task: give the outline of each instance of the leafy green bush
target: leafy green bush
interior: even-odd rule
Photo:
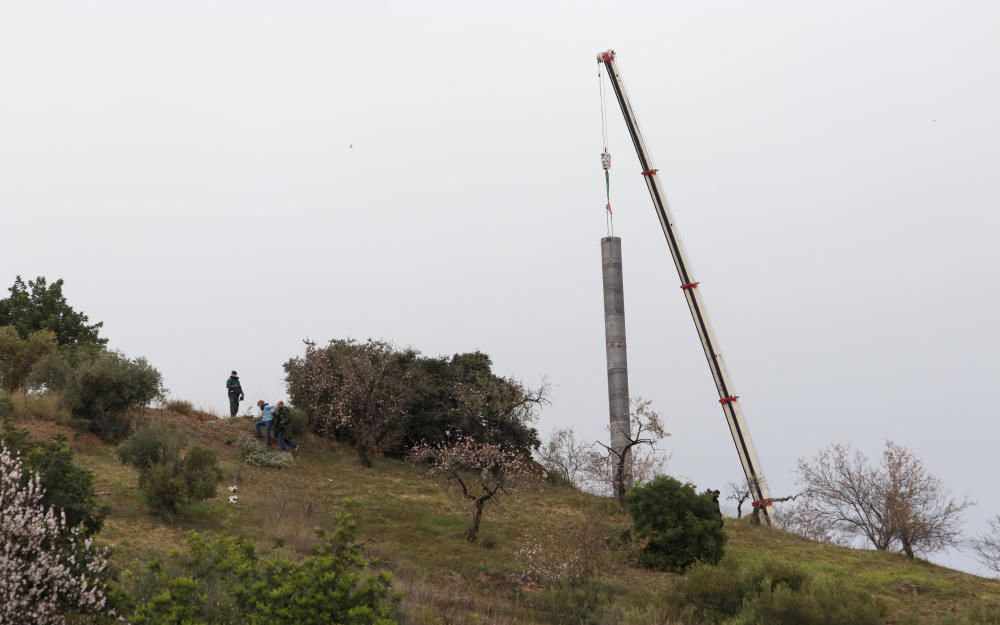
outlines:
[[[185,445],[184,439],[176,429],[160,423],[149,421],[138,425],[132,435],[118,446],[116,450],[119,458],[122,463],[130,465],[142,472],[157,464],[170,462],[178,458]]]
[[[73,464],[71,450],[65,440],[60,438],[54,441],[29,441],[26,431],[15,427],[9,416],[9,399],[0,394],[0,414],[3,418],[3,428],[0,432],[0,441],[11,451],[19,454],[26,473],[35,473],[39,475],[44,492],[41,502],[47,507],[53,507],[64,511],[68,528],[80,527],[86,537],[100,531],[108,509],[100,504],[93,485],[93,473]]]
[[[287,406],[289,423],[286,427],[286,436],[296,441],[301,440],[309,432],[309,422],[308,415],[303,411],[291,406]]]
[[[885,607],[865,593],[832,583],[810,582],[797,591],[784,584],[764,584],[758,595],[748,602],[744,610],[732,625],[880,625],[886,613]]]
[[[14,326],[0,326],[0,387],[9,392],[25,387],[34,367],[56,353],[57,346],[55,333],[49,330],[41,330],[33,332],[26,337],[22,338]]]
[[[603,625],[603,616],[614,603],[614,595],[610,589],[596,582],[592,581],[582,585],[557,584],[539,593],[539,603],[550,616],[552,622],[561,625]]]
[[[185,449],[184,442],[175,430],[161,425],[145,424],[118,448],[118,454],[121,461],[134,467],[139,471],[139,486],[143,491],[152,512],[170,521],[188,504],[214,497],[217,483],[223,478],[215,452],[196,445]]]
[[[216,486],[223,476],[218,464],[218,458],[215,452],[200,446],[192,446],[187,452],[182,460],[180,472],[185,482],[187,497],[189,501],[199,501],[214,497],[216,493]]]
[[[154,464],[141,472],[139,483],[151,512],[168,521],[177,516],[186,500],[186,484],[183,476],[180,471],[180,464],[176,462]]]
[[[194,411],[194,406],[190,401],[180,400],[168,400],[164,405],[166,409],[180,414],[189,415]]]
[[[237,441],[240,460],[246,464],[260,467],[284,469],[289,468],[295,463],[291,453],[281,452],[271,452],[264,448],[255,438],[248,434],[243,434]]]
[[[8,393],[0,389],[0,419],[6,420],[13,417],[14,409],[13,403]]]
[[[768,562],[749,570],[742,568],[733,557],[725,557],[718,566],[699,562],[690,567],[685,574],[672,585],[666,596],[666,604],[673,607],[675,615],[683,618],[685,622],[708,623],[717,623],[738,615],[746,602],[760,594],[763,589],[772,590],[782,585],[798,593],[809,581],[808,573],[781,562]]]
[[[685,623],[741,625],[866,625],[880,623],[886,611],[883,606],[865,593],[815,580],[803,570],[781,562],[766,562],[752,569],[742,568],[735,559],[726,557],[719,566],[697,563],[666,592],[664,603],[674,617]]]
[[[311,555],[299,561],[277,557],[265,559],[259,557],[252,541],[227,535],[189,534],[186,552],[165,563],[156,563],[129,589],[137,601],[131,621],[137,625],[157,625],[234,623],[258,625],[285,623],[308,625],[339,623],[354,625],[395,625],[392,616],[396,601],[388,574],[371,570],[371,563],[355,544],[354,524],[345,517],[339,517],[333,533],[318,532],[320,542]]]
[[[63,392],[74,418],[81,426],[107,440],[118,440],[127,434],[130,428],[130,412],[143,408],[163,393],[161,374],[143,358],[130,359],[119,353],[103,352],[80,363],[70,377]]]
[[[709,499],[696,493],[694,485],[680,482],[668,476],[661,476],[646,484],[633,488],[626,497],[628,511],[633,520],[633,531],[644,543],[639,559],[642,565],[659,570],[682,571],[698,560],[714,564],[722,559],[725,539],[714,505]]]

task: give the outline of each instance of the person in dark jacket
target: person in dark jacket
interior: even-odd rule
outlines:
[[[276,431],[280,449],[287,452],[289,447],[294,452],[298,450],[298,445],[287,436],[287,429],[290,424],[290,411],[283,401],[278,401],[276,407],[273,412],[274,418],[274,428]]]
[[[719,490],[711,490],[710,492],[712,500],[715,506],[716,514],[718,518],[720,526],[721,528],[724,524],[723,517],[719,500],[720,492]]]
[[[245,396],[235,369],[231,374],[226,383],[227,392],[229,398],[231,417],[235,417],[239,410],[239,402],[244,400]]]

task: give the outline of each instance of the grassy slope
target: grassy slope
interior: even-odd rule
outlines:
[[[467,543],[462,537],[466,519],[440,486],[401,461],[379,459],[374,470],[361,469],[349,449],[309,440],[292,470],[264,469],[239,465],[231,441],[250,425],[246,422],[221,422],[207,414],[181,415],[154,411],[152,416],[175,422],[198,441],[219,451],[227,477],[239,484],[240,503],[231,506],[222,487],[215,499],[198,505],[173,527],[148,516],[133,470],[118,463],[113,448],[86,436],[72,441],[79,462],[96,473],[98,490],[112,510],[99,540],[114,547],[114,563],[122,569],[138,566],[181,545],[184,533],[192,529],[222,530],[255,538],[262,549],[276,548],[305,552],[312,542],[312,527],[328,525],[334,512],[346,510],[357,520],[360,538],[374,540],[367,548],[394,572],[412,623],[546,623],[552,618],[541,607],[545,592],[522,588],[510,578],[520,568],[514,554],[525,531],[559,533],[569,521],[588,510],[622,524],[626,522],[609,502],[560,487],[539,487],[507,501],[503,508],[488,510],[483,524],[484,546]],[[915,609],[926,614],[961,610],[980,602],[1000,603],[1000,582],[972,576],[921,561],[911,562],[899,555],[841,548],[812,542],[781,531],[750,527],[746,522],[729,521],[727,527],[729,552],[746,563],[767,559],[784,560],[883,598],[895,614]],[[658,591],[671,583],[672,575],[629,568],[608,583],[642,605],[653,602]],[[65,430],[48,422],[35,422],[29,428],[36,437],[51,437]]]

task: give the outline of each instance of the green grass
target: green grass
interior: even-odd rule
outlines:
[[[515,555],[525,533],[560,535],[572,521],[596,514],[609,523],[626,527],[629,521],[609,501],[557,486],[537,485],[486,511],[479,545],[465,541],[466,514],[440,485],[406,463],[378,458],[372,470],[361,469],[352,450],[309,438],[291,469],[279,470],[242,465],[237,458],[236,437],[252,427],[247,419],[217,420],[203,416],[161,412],[159,418],[173,420],[197,442],[219,451],[226,477],[216,498],[199,504],[170,526],[149,515],[132,469],[119,463],[113,449],[86,435],[72,440],[78,462],[95,473],[97,488],[111,512],[97,540],[113,548],[113,562],[119,570],[134,569],[183,545],[183,536],[190,529],[224,531],[255,539],[262,550],[279,549],[287,553],[305,553],[314,543],[313,527],[331,527],[334,513],[347,510],[355,519],[366,550],[393,572],[403,596],[403,621],[412,625],[539,623],[558,623],[552,590],[524,587],[514,579],[523,567]],[[784,561],[841,584],[869,592],[884,601],[894,615],[960,613],[980,604],[1000,604],[1000,583],[893,554],[849,549],[814,542],[777,530],[751,527],[746,521],[727,520],[728,552],[745,565],[765,561]],[[601,583],[623,598],[618,601],[630,624],[665,622],[651,618],[659,594],[676,579],[673,575],[629,567]],[[238,484],[239,504],[229,505],[227,485]],[[37,435],[49,437],[60,432],[50,424]]]

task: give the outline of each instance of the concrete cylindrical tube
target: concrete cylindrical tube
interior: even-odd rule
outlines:
[[[604,237],[601,242],[605,325],[610,421],[611,447],[617,459],[622,459],[624,454],[624,481],[615,476],[615,485],[622,484],[626,491],[632,486],[631,453],[625,450],[631,436],[624,304],[621,241],[620,237]],[[615,492],[616,497],[623,497],[625,492]],[[614,471],[618,471],[619,462],[615,462]]]

